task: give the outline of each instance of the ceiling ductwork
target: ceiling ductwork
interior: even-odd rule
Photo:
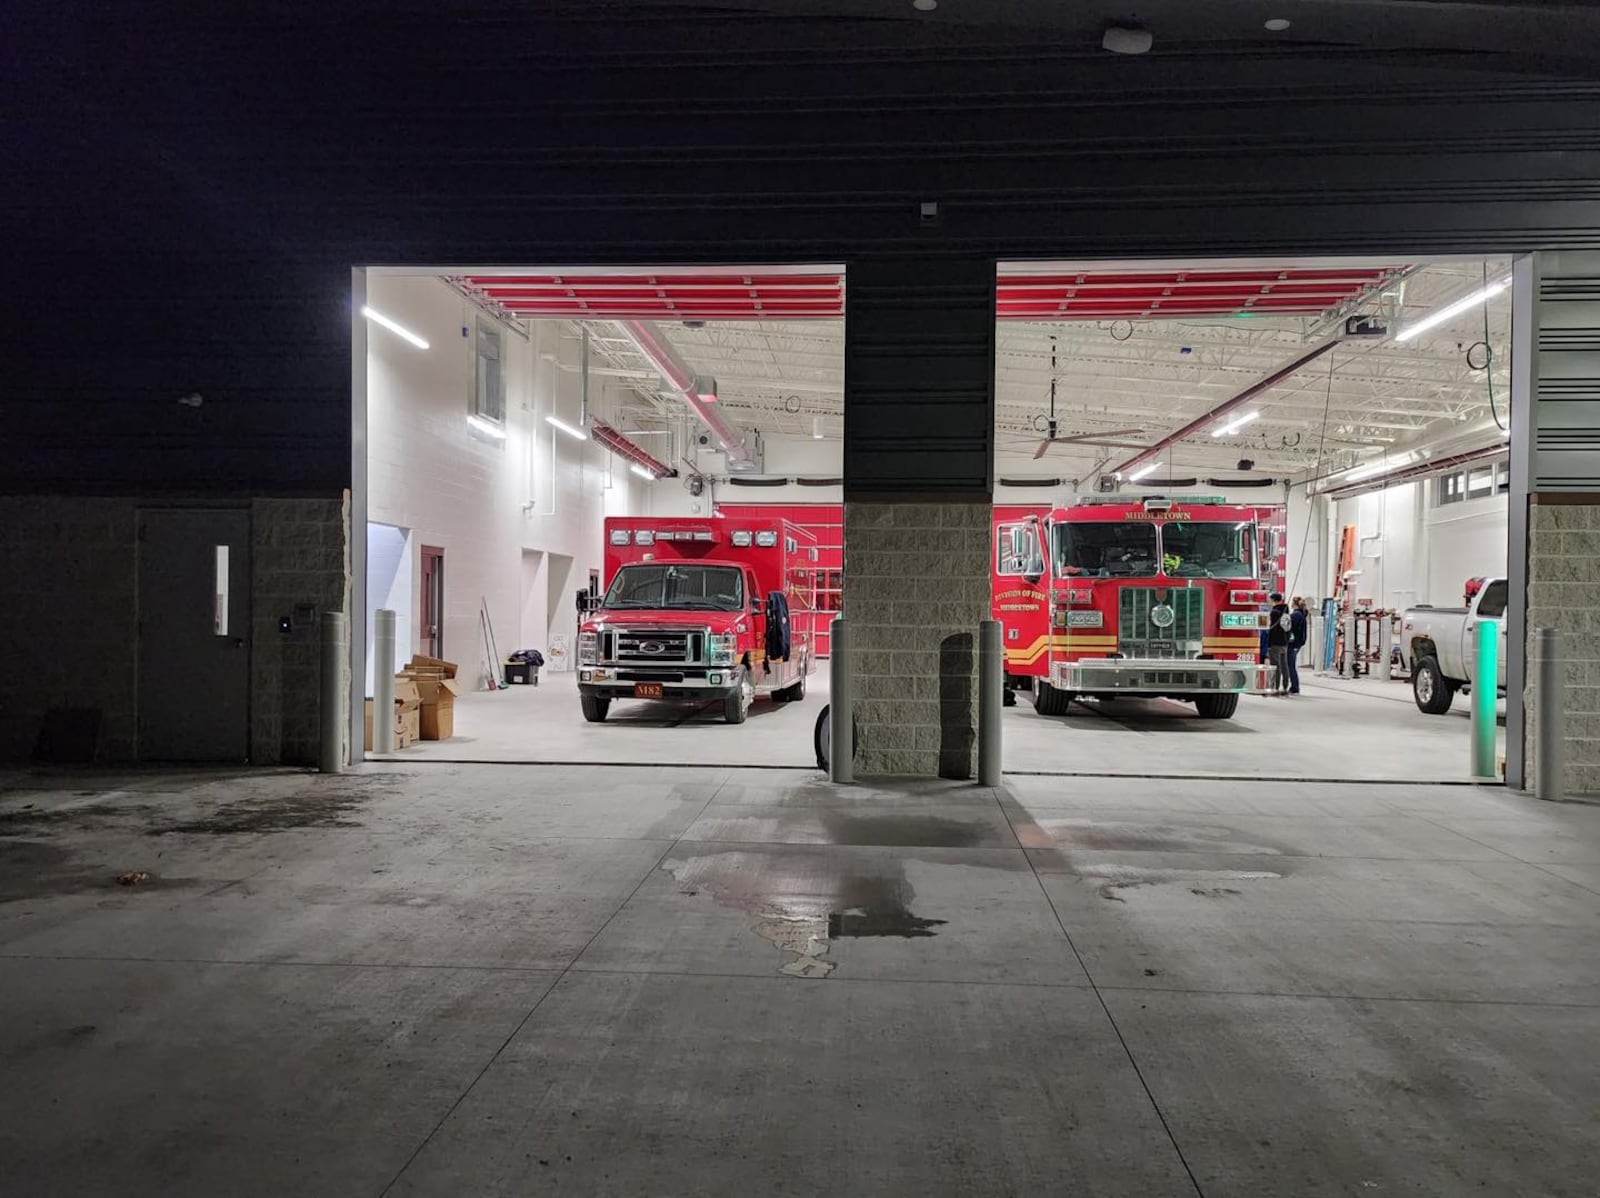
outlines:
[[[736,469],[735,463],[746,464],[755,461],[755,451],[744,436],[727,423],[717,405],[718,398],[714,379],[696,374],[680,357],[655,322],[644,320],[620,320],[615,323],[619,329],[647,360],[660,372],[663,379],[691,410],[716,440],[718,448],[726,453],[730,469]]]

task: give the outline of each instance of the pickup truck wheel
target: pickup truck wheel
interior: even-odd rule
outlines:
[[[1196,697],[1195,701],[1198,716],[1203,719],[1229,719],[1236,713],[1239,697],[1237,692],[1226,693],[1203,694]]]
[[[1056,688],[1048,682],[1041,679],[1036,685],[1036,709],[1039,714],[1047,716],[1061,716],[1067,713],[1073,697],[1071,692]]]
[[[580,702],[585,721],[596,723],[603,722],[607,716],[611,700],[606,696],[580,695]]]
[[[1456,687],[1445,678],[1435,657],[1429,656],[1419,659],[1413,672],[1413,693],[1416,706],[1423,712],[1429,714],[1443,714],[1449,712]]]

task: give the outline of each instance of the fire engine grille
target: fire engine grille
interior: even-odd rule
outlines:
[[[686,664],[704,660],[705,633],[680,629],[630,629],[607,631],[603,657],[609,662],[621,664]]]
[[[1204,590],[1197,587],[1145,587],[1130,586],[1121,588],[1119,598],[1118,650],[1128,657],[1194,657],[1199,654],[1203,640],[1204,618]],[[1170,609],[1172,617],[1170,623],[1158,620],[1155,615],[1163,608]]]

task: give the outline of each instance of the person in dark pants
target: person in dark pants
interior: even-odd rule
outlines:
[[[1274,668],[1273,694],[1279,695],[1288,693],[1290,684],[1288,656],[1289,633],[1292,622],[1288,606],[1284,604],[1282,594],[1275,592],[1271,595],[1272,605],[1269,618],[1268,639],[1269,662]]]
[[[1289,631],[1287,651],[1287,662],[1290,685],[1288,693],[1295,694],[1301,693],[1298,672],[1298,655],[1307,643],[1309,626],[1307,607],[1304,598],[1298,596],[1293,599],[1290,612],[1291,625]]]

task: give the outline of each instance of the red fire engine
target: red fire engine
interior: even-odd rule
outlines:
[[[1041,714],[1064,714],[1075,695],[1103,698],[1131,695],[1192,700],[1203,718],[1231,718],[1241,693],[1264,689],[1259,656],[1270,584],[1262,581],[1256,509],[1205,498],[1094,497],[1041,514],[1037,508],[996,507],[993,616],[1002,624],[1008,686],[1032,685]]]
[[[810,632],[815,549],[812,535],[786,521],[771,519],[671,519],[613,518],[606,520],[605,592],[597,607],[581,621],[578,640],[579,692],[585,719],[602,722],[615,698],[717,702],[728,723],[744,723],[755,695],[770,695],[779,702],[803,699],[813,660]]]

